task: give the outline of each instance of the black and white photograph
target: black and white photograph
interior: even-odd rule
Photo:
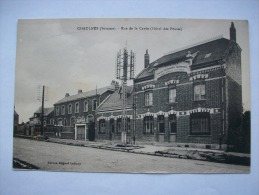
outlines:
[[[249,174],[251,161],[250,124],[250,72],[248,20],[179,19],[131,18],[109,19],[99,18],[97,19],[22,19],[18,20],[15,77],[14,119],[13,124],[13,170],[106,173],[176,173],[180,174],[203,173]]]

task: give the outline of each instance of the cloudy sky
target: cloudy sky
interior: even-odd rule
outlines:
[[[44,85],[48,87],[48,101],[44,103],[46,107],[50,107],[67,93],[71,95],[76,94],[78,89],[85,91],[109,85],[115,78],[115,61],[117,52],[125,46],[127,41],[127,48],[136,54],[136,74],[140,72],[144,66],[144,55],[147,48],[149,51],[151,62],[170,52],[222,35],[229,40],[229,28],[232,21],[224,20],[183,20],[161,19],[73,19],[49,20],[20,20],[18,26],[16,68],[15,99],[15,106],[16,110],[20,116],[20,122],[27,122],[34,112],[42,104],[37,99],[38,91],[38,87]],[[242,63],[243,95],[243,103],[246,110],[250,109],[249,60],[248,31],[248,23],[244,21],[234,21],[237,32],[237,42],[242,49]],[[98,30],[79,30],[83,27],[98,27]],[[113,30],[100,30],[100,27],[109,28]],[[171,30],[169,28],[179,28],[182,30]],[[157,28],[161,28],[161,30],[154,30]],[[168,28],[169,30],[163,30],[163,28]],[[128,30],[131,26],[132,30]]]

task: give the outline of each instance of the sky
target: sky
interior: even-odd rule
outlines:
[[[27,122],[34,112],[41,106],[41,102],[36,98],[39,94],[39,86],[46,85],[48,93],[45,107],[52,107],[54,103],[63,98],[67,92],[72,95],[77,93],[78,89],[85,91],[101,87],[108,86],[115,77],[115,63],[117,52],[126,46],[136,54],[136,76],[144,67],[144,55],[147,48],[150,55],[150,62],[154,61],[166,54],[221,35],[225,38],[229,39],[229,30],[231,21],[227,20],[198,20],[154,19],[51,19],[41,20],[19,20],[18,25],[16,67],[15,96],[15,108],[20,117],[19,122]],[[249,65],[248,24],[246,21],[234,21],[237,33],[237,42],[242,50],[242,66],[243,104],[245,110],[250,110],[250,88]],[[93,27],[98,27],[98,30],[89,30]],[[87,27],[88,30],[81,30]],[[105,30],[100,30],[102,26]]]

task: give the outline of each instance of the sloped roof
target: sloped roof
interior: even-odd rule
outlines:
[[[180,61],[181,60],[185,60],[188,53],[189,52],[192,54],[196,52],[198,52],[192,63],[192,67],[195,67],[196,65],[210,62],[218,60],[223,59],[226,53],[226,52],[230,45],[231,41],[227,39],[223,38],[219,38],[211,41],[205,42],[201,44],[189,47],[179,51],[165,55],[158,59],[153,62],[138,75],[136,79],[144,78],[149,76],[153,76],[154,74],[154,67],[161,66]],[[205,58],[206,54],[211,54],[210,56]]]
[[[121,95],[120,90],[121,89],[117,90],[113,93],[97,108],[97,112],[103,111],[114,110],[122,109],[123,101],[121,98]],[[127,89],[128,94],[127,101],[127,107],[132,107],[133,103],[133,86],[128,86]]]
[[[102,94],[107,91],[110,90],[115,90],[115,86],[114,85],[110,85],[102,88],[98,88],[96,92],[96,89],[88,91],[73,95],[66,97],[65,97],[54,104],[57,104],[73,101],[84,98],[90,97],[96,95],[96,93],[98,94]]]
[[[48,116],[50,113],[54,111],[54,107],[49,107],[51,108],[44,108],[44,116]],[[42,111],[42,107],[40,107],[33,113],[40,114],[41,114]]]

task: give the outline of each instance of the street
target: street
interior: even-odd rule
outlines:
[[[42,170],[55,171],[93,172],[112,172],[141,173],[249,173],[249,166],[244,166],[209,162],[203,161],[170,158],[139,154],[98,149],[86,147],[82,147],[58,144],[54,143],[17,138],[14,138],[14,146],[13,157],[29,163],[38,167]]]

